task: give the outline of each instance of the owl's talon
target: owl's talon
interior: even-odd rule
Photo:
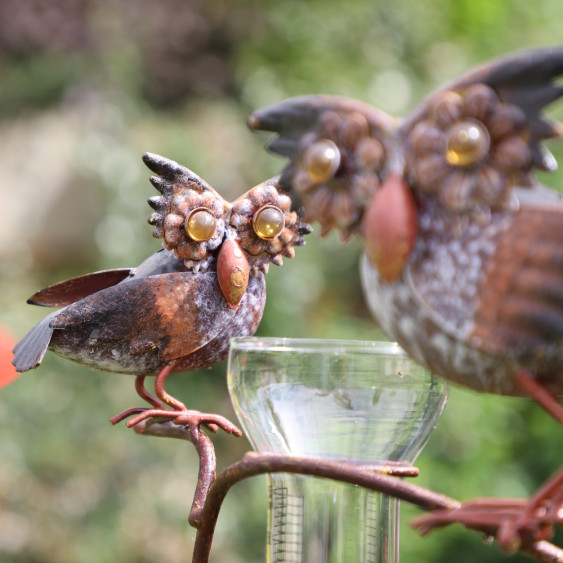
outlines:
[[[132,407],[121,412],[114,416],[110,420],[111,425],[115,425],[127,418],[133,415],[143,412],[148,409],[144,407]]]
[[[159,371],[155,381],[155,395],[150,394],[144,387],[144,376],[136,376],[135,387],[139,396],[151,404],[153,408],[134,407],[126,410],[111,418],[110,422],[114,425],[129,417],[134,416],[126,423],[128,428],[133,428],[143,421],[150,418],[170,420],[176,424],[186,426],[193,432],[197,431],[202,424],[212,432],[216,433],[221,427],[226,433],[241,436],[243,432],[226,418],[220,415],[207,413],[188,409],[184,404],[167,393],[163,387],[166,379],[173,369],[175,362],[171,361]]]
[[[538,495],[539,491],[530,500],[520,499],[485,498],[468,501],[457,508],[438,510],[415,520],[412,524],[421,534],[426,534],[435,529],[455,523],[459,523],[469,528],[483,532],[494,537],[502,549],[511,553],[526,545],[528,546],[537,542],[549,540],[552,536],[554,526],[562,524],[562,519],[558,516],[562,503],[562,494],[557,494],[551,499]],[[556,476],[557,480],[561,478],[562,473]]]
[[[191,410],[186,410],[177,417],[175,421],[176,424],[186,425],[191,428],[198,427],[203,424],[205,426],[211,431],[215,433],[218,432],[219,428],[229,434],[233,434],[237,436],[242,436],[242,431],[235,425],[226,418],[217,414],[207,413],[203,413],[199,411]]]
[[[227,433],[242,436],[242,431],[227,419],[220,415],[208,413],[203,413],[199,411],[186,409],[181,411],[177,410],[147,409],[142,409],[142,411],[126,423],[129,428],[136,426],[141,422],[149,418],[166,419],[170,420],[176,424],[187,426],[193,431],[200,428],[201,424],[205,426],[211,431],[215,433],[221,428]],[[121,417],[117,422],[123,419],[123,415],[127,416],[135,413],[130,411],[141,410],[139,409],[130,409],[116,416],[113,420]]]

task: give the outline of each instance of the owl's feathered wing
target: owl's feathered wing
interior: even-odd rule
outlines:
[[[216,273],[212,272],[194,274],[186,270],[182,262],[175,258],[170,251],[156,253],[136,269],[124,281],[91,294],[49,315],[35,326],[15,347],[13,363],[18,371],[26,371],[39,365],[51,341],[54,331],[68,334],[78,349],[90,346],[103,346],[118,342],[127,342],[131,355],[138,355],[154,350],[162,361],[168,361],[191,353],[213,340],[235,313],[229,308],[218,290]],[[73,285],[70,280],[61,284],[63,288]]]

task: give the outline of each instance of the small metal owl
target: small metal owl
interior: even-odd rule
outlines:
[[[283,256],[294,257],[294,247],[305,244],[303,236],[312,230],[290,210],[291,199],[279,191],[276,177],[255,187],[232,203],[226,201],[204,181],[188,169],[168,159],[152,154],[145,154],[143,160],[156,175],[150,180],[162,195],[148,199],[155,212],[148,219],[154,227],[153,236],[163,239],[164,248],[153,255],[136,268],[102,271],[61,282],[36,293],[27,301],[31,304],[64,307],[50,314],[37,324],[15,347],[13,363],[19,372],[38,367],[47,349],[64,357],[100,370],[134,374],[139,378],[136,386],[139,394],[153,405],[152,409],[132,409],[115,418],[114,422],[132,414],[138,415],[128,423],[133,425],[154,414],[187,423],[185,406],[164,392],[164,381],[169,373],[211,366],[227,357],[230,337],[253,335],[262,317],[266,299],[265,274],[270,263],[281,265]],[[156,375],[156,397],[146,392],[143,386],[144,375]],[[209,417],[204,420],[213,424],[213,419]]]

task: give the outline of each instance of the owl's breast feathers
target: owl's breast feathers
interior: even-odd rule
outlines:
[[[497,375],[520,368],[529,369],[546,380],[563,366],[563,203],[551,194],[544,198],[541,187],[534,198],[528,190],[517,212],[493,212],[488,219],[448,218],[447,214],[437,213],[431,200],[421,206],[419,239],[403,280],[413,299],[410,306],[428,321],[427,334],[419,334],[419,338],[400,336],[399,322],[390,328],[409,347],[409,339],[433,341],[438,334],[462,347],[479,355],[484,366],[492,361],[496,365],[497,376],[489,375],[480,382],[469,376],[463,384],[480,388],[502,384],[506,389],[497,392],[512,393],[510,378],[504,379]],[[442,373],[445,377],[456,379],[452,372],[465,369],[448,364],[449,373]],[[421,323],[419,327],[423,333],[425,324]]]

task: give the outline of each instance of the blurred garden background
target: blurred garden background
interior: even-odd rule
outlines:
[[[250,133],[245,124],[249,112],[292,95],[330,93],[359,98],[397,116],[408,112],[436,87],[474,65],[512,50],[563,43],[563,4],[560,0],[516,1],[465,0],[412,2],[406,0],[288,1],[217,0],[0,0],[0,320],[2,345],[22,336],[47,310],[26,305],[26,298],[49,283],[95,270],[136,265],[161,245],[151,237],[146,199],[155,194],[140,156],[147,151],[164,155],[190,167],[230,200],[280,170],[283,161],[262,149],[267,137]],[[197,458],[190,444],[137,436],[123,425],[112,428],[107,420],[118,411],[139,404],[130,376],[94,372],[49,354],[38,371],[27,373],[0,391],[0,561],[23,563],[175,563],[190,561],[194,532],[186,522],[197,475]],[[422,469],[418,483],[463,500],[476,496],[524,496],[530,493],[563,462],[563,432],[544,412],[526,400],[493,397],[451,387],[449,406],[417,464]],[[321,241],[313,234],[295,258],[267,274],[268,304],[258,335],[373,340],[384,338],[368,315],[362,298],[357,268],[360,249],[356,240],[344,247],[334,234]],[[219,523],[211,561],[230,563],[264,561],[267,495],[265,477],[241,483],[228,495]],[[509,559],[474,533],[455,527],[420,538],[407,524],[418,510],[402,505],[401,559],[403,563],[526,561],[519,554]],[[170,377],[169,390],[192,407],[234,416],[225,387],[225,362],[212,370]],[[238,460],[249,447],[245,438],[214,436],[220,468]],[[552,186],[563,183],[559,174],[544,179]],[[563,150],[556,143],[551,146],[561,161]],[[563,118],[563,103],[552,114]]]

